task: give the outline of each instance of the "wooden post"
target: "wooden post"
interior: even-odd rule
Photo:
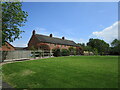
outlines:
[[[35,60],[35,49],[33,53],[34,58]]]
[[[50,52],[50,58],[52,54],[52,53],[51,49]]]
[[[44,56],[44,49],[43,51],[43,58]]]

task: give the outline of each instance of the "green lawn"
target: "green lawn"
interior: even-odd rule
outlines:
[[[116,56],[70,56],[68,57],[61,57],[51,58],[47,59],[35,60],[20,62],[12,63],[3,65],[3,77],[4,81],[8,82],[10,85],[16,88],[117,88],[118,78],[118,57]]]

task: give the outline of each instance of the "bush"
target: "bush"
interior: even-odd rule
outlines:
[[[76,50],[76,55],[84,55],[83,50],[81,47],[77,47]]]
[[[53,56],[57,57],[62,55],[61,54],[61,53],[59,48],[55,49],[53,49]]]
[[[72,47],[69,47],[70,55],[76,55],[76,48]]]
[[[70,55],[70,51],[66,49],[62,49],[61,54],[63,56],[69,56]]]

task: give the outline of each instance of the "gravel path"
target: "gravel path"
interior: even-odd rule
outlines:
[[[11,86],[7,83],[3,81],[2,82],[2,88],[14,88]]]
[[[9,61],[10,60],[0,63],[1,65],[9,63],[20,62],[28,61],[33,60],[41,59],[48,58],[52,58],[54,56],[50,57],[43,57],[34,59],[34,58],[29,59],[25,59],[13,60],[13,61],[11,60]]]
[[[6,88],[7,89],[12,88],[12,86],[11,86],[7,83],[2,80],[0,80],[0,88],[1,90]]]

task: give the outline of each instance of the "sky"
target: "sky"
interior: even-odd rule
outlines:
[[[113,39],[118,38],[118,23],[119,25],[118,18],[118,3],[116,2],[23,2],[22,5],[22,9],[27,12],[28,12],[27,23],[26,21],[25,26],[20,28],[20,29],[25,31],[26,32],[21,34],[22,38],[17,40],[11,44],[16,47],[27,47],[27,45],[31,37],[33,29],[34,30],[36,30],[36,33],[39,34],[48,35],[52,33],[54,38],[55,37],[62,38],[64,35],[65,39],[76,41],[74,42],[79,43],[86,43],[88,42],[90,38],[97,38],[105,40],[108,43],[110,43]]]

